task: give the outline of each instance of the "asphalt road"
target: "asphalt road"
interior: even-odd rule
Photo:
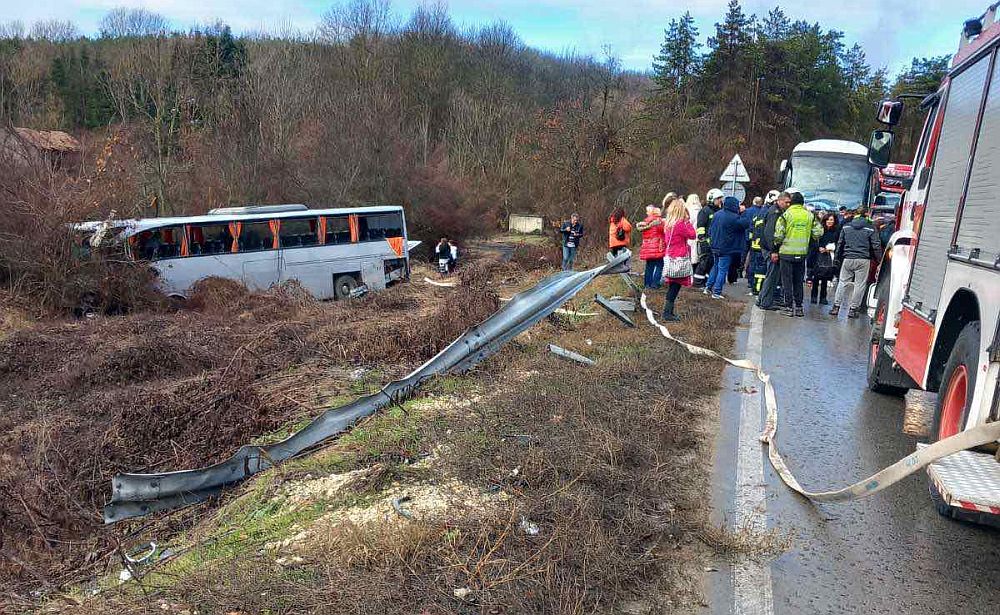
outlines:
[[[939,516],[928,495],[926,474],[921,472],[872,497],[844,504],[813,504],[788,491],[769,465],[761,445],[753,441],[759,429],[760,395],[745,392],[750,381],[742,371],[730,368],[725,371],[714,479],[713,514],[716,521],[734,527],[748,526],[748,518],[791,537],[791,548],[777,558],[763,562],[741,559],[734,564],[722,562],[706,578],[712,613],[808,614],[813,613],[1000,613],[1000,530],[961,523]],[[758,321],[739,338],[738,357],[759,352],[764,369],[773,376],[780,412],[778,442],[791,469],[805,488],[818,491],[846,485],[876,472],[913,451],[916,440],[901,433],[904,401],[867,392],[865,381],[868,326],[864,318],[848,321],[843,312],[837,321],[816,307],[807,306],[807,318],[792,319],[773,312],[748,311],[748,322]]]

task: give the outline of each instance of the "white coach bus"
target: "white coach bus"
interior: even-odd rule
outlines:
[[[370,290],[384,289],[388,284],[409,278],[409,251],[420,242],[408,242],[403,209],[397,206],[379,206],[343,209],[310,209],[304,205],[272,205],[213,209],[206,215],[84,223],[76,227],[78,231],[100,233],[102,225],[109,225],[131,259],[148,262],[158,272],[160,290],[170,297],[186,297],[195,283],[207,277],[219,277],[240,281],[252,290],[261,290],[294,279],[318,299],[345,299],[362,284]]]
[[[792,152],[790,159],[781,161],[779,184],[782,188],[794,187],[803,193],[807,204],[817,209],[836,211],[842,206],[852,210],[869,202],[869,187],[872,170],[868,162],[868,148],[856,142],[832,139],[820,139],[797,144]]]

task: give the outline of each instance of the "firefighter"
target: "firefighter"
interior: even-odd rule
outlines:
[[[750,227],[747,233],[747,242],[745,269],[749,296],[757,295],[755,285],[755,254],[759,253],[759,242],[755,245],[753,235],[756,222],[759,217],[762,225],[763,199],[758,196],[753,198],[751,206],[746,208],[745,213],[746,217],[750,220]]]
[[[711,248],[709,232],[712,220],[715,214],[722,206],[724,194],[720,189],[710,189],[706,196],[706,202],[698,214],[696,224],[696,232],[698,243],[698,265],[694,275],[694,287],[705,287],[708,276],[714,265],[714,260]]]
[[[757,304],[762,310],[775,310],[775,296],[779,284],[780,272],[774,241],[774,232],[777,221],[787,204],[780,205],[778,201],[779,194],[778,190],[771,190],[765,198],[765,207],[763,211],[761,224],[754,229],[755,237],[760,245],[759,262],[762,266],[755,275],[758,294]]]
[[[823,230],[813,213],[805,208],[803,193],[789,189],[778,197],[783,202],[786,198],[789,205],[777,220],[775,227],[774,240],[778,250],[784,299],[784,315],[803,317],[805,263],[809,250],[810,242],[818,240],[822,236]]]
[[[778,190],[771,190],[764,199],[764,203],[750,222],[750,272],[747,276],[750,281],[750,292],[759,297],[768,272],[771,267],[771,257],[770,248],[764,246],[764,230],[767,226],[769,212],[776,211],[775,215],[771,216],[771,225],[767,243],[769,247],[774,239],[774,225],[777,220],[778,207],[774,202],[778,197]],[[771,293],[773,296],[776,283],[771,285]],[[772,278],[773,283],[777,281]]]

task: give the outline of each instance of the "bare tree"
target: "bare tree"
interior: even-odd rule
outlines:
[[[43,20],[34,23],[31,29],[31,38],[38,40],[44,40],[56,43],[65,42],[73,40],[80,36],[78,29],[72,22],[63,20],[53,19]]]
[[[4,23],[0,23],[0,40],[24,39],[26,30],[23,22],[19,20],[13,20]]]
[[[117,38],[166,35],[168,28],[167,20],[160,14],[141,8],[132,8],[121,7],[110,10],[101,20],[100,27],[100,35],[105,38]]]

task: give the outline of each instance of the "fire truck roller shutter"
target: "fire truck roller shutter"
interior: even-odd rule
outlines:
[[[920,311],[926,315],[937,309],[955,223],[955,217],[964,186],[972,141],[986,79],[989,60],[988,55],[952,79],[947,98],[942,130],[935,159],[932,180],[916,253],[909,291],[909,303],[919,306]]]
[[[979,137],[973,162],[972,172],[956,241],[960,254],[967,255],[974,249],[980,249],[980,259],[994,262],[1000,254],[1000,61],[995,67],[987,98]]]

